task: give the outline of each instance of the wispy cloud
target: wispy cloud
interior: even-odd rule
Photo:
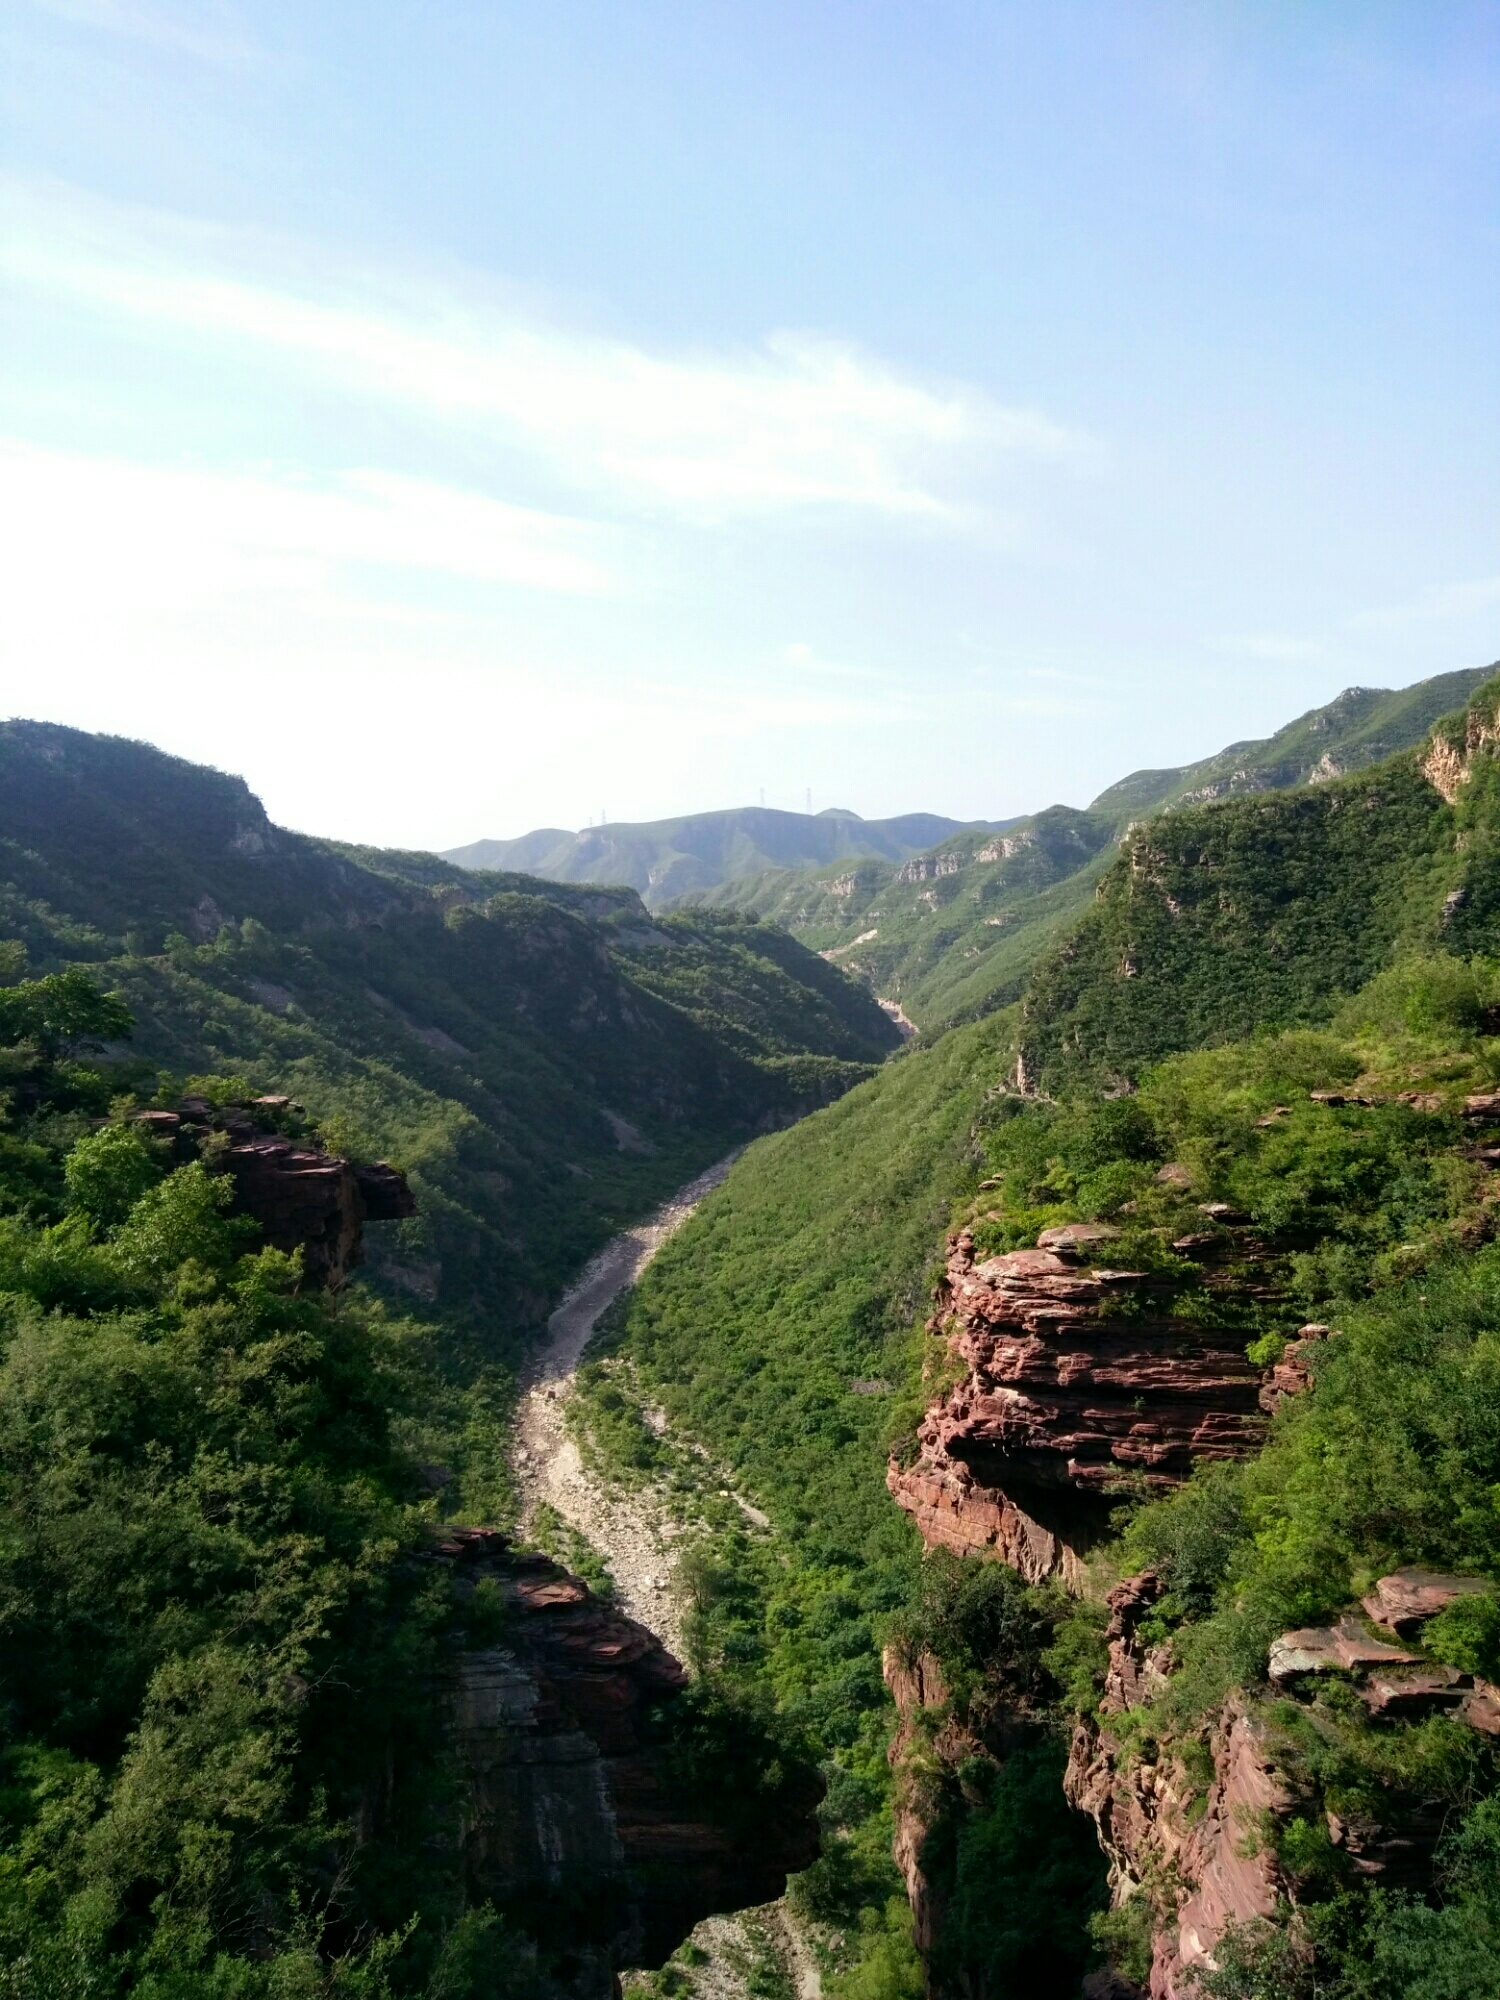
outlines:
[[[971,386],[921,381],[846,343],[807,333],[775,332],[758,345],[717,352],[652,352],[639,345],[552,326],[420,284],[350,283],[333,290],[235,269],[235,244],[227,237],[190,237],[157,220],[94,208],[11,185],[0,204],[0,276],[17,287],[180,336],[260,353],[335,380],[342,390],[402,406],[428,418],[479,426],[573,486],[642,511],[703,517],[813,505],[852,507],[896,516],[944,516],[963,511],[954,491],[997,456],[1071,460],[1088,451],[1088,440],[1038,412],[1002,407]]]
[[[1249,633],[1229,636],[1215,642],[1215,649],[1221,653],[1270,665],[1311,665],[1320,663],[1327,658],[1327,648],[1320,642],[1299,636],[1279,633]]]
[[[1431,586],[1406,601],[1360,613],[1348,621],[1350,628],[1356,630],[1381,630],[1471,617],[1494,610],[1500,611],[1500,576],[1459,580]]]
[[[320,481],[158,468],[0,442],[0,516],[7,521],[9,628],[24,601],[43,622],[81,595],[117,617],[128,613],[181,611],[194,604],[231,602],[250,593],[326,591],[348,572],[370,565],[388,573],[421,572],[574,596],[598,594],[612,583],[608,531],[431,482],[382,472],[355,472]]]
[[[186,53],[218,64],[237,64],[252,59],[257,52],[233,10],[222,5],[148,5],[136,0],[29,0],[36,9],[76,25]]]

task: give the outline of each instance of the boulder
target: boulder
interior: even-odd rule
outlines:
[[[1285,1633],[1271,1644],[1268,1667],[1269,1679],[1283,1685],[1307,1675],[1334,1671],[1351,1672],[1371,1667],[1420,1664],[1418,1657],[1369,1634],[1358,1619],[1348,1614],[1329,1627],[1300,1628]]]
[[[1471,1685],[1469,1677],[1445,1666],[1429,1665],[1412,1668],[1379,1670],[1369,1675],[1361,1689],[1361,1697],[1372,1716],[1380,1720],[1417,1719],[1434,1712],[1446,1712],[1458,1709]]]
[[[1370,1594],[1363,1601],[1363,1607],[1371,1618],[1399,1633],[1410,1634],[1462,1596],[1487,1594],[1491,1586],[1482,1578],[1449,1574],[1409,1565],[1379,1579]]]
[[[1109,1225],[1096,1223],[1070,1223],[1043,1231],[1037,1238],[1037,1249],[1054,1252],[1072,1261],[1082,1252],[1094,1245],[1105,1242],[1118,1236],[1119,1230]]]

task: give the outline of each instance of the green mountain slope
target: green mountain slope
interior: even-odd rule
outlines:
[[[1033,1081],[1086,1067],[1129,1075],[1170,1050],[1235,1039],[1262,1025],[1325,1018],[1336,996],[1353,992],[1389,962],[1397,946],[1493,951],[1500,942],[1500,902],[1494,891],[1495,772],[1485,750],[1500,700],[1500,678],[1485,682],[1453,727],[1461,785],[1435,767],[1431,748],[1405,752],[1358,776],[1303,790],[1169,812],[1133,828],[1078,928],[1037,967],[1025,1001],[1022,1060]]]
[[[175,1073],[239,1074],[262,1089],[294,1090],[330,1138],[408,1168],[420,1196],[420,1219],[379,1229],[372,1271],[387,1290],[498,1356],[539,1322],[563,1282],[608,1233],[744,1136],[833,1097],[891,1050],[897,1035],[864,990],[784,935],[738,917],[651,919],[633,892],[548,885],[525,877],[474,875],[436,858],[342,849],[275,828],[243,783],[128,742],[15,722],[0,730],[0,927],[26,945],[34,969],[93,962],[136,1013],[135,1051]]]
[[[1249,793],[1292,788],[1357,772],[1419,741],[1441,717],[1460,708],[1496,670],[1496,665],[1442,674],[1396,691],[1353,687],[1327,705],[1307,712],[1271,737],[1231,745],[1214,756],[1177,769],[1133,773],[1095,798],[1088,810],[1122,820],[1172,805],[1192,805]]]
[[[864,980],[879,994],[898,1003],[922,1030],[933,1031],[1015,1001],[1029,971],[1051,942],[1085,909],[1127,824],[1141,815],[1218,799],[1319,784],[1366,767],[1421,740],[1439,717],[1462,705],[1492,669],[1445,674],[1396,692],[1353,688],[1265,740],[1234,745],[1212,758],[1179,769],[1136,772],[1101,794],[1086,811],[1060,806],[1011,824],[998,836],[965,832],[899,864],[870,861],[830,868],[772,870],[687,898],[694,906],[745,908],[777,923]]]
[[[744,807],[650,823],[607,825],[577,833],[541,829],[511,841],[482,840],[447,852],[443,859],[469,869],[522,869],[553,880],[625,884],[635,889],[653,910],[677,898],[774,867],[807,867],[858,856],[900,860],[957,832],[963,823],[932,814],[912,814],[869,822],[852,813],[832,808],[816,815]]]
[[[1215,1496],[1145,1510],[1105,1569],[1174,1561],[1199,1594],[1170,1602],[1192,1672],[1147,1734],[1203,1739],[1212,1707],[1238,1675],[1263,1675],[1267,1635],[1343,1606],[1384,1566],[1462,1557],[1500,1585],[1491,1521],[1472,1496],[1500,1473],[1492,1420],[1494,1251],[1467,1260],[1495,1229],[1495,1192],[1459,1117],[1466,1092],[1493,1088],[1500,1066],[1496,965],[1466,955],[1500,950],[1500,679],[1418,748],[1327,786],[1182,809],[1136,830],[1118,857],[1106,849],[1098,904],[1038,968],[1022,1006],[948,1032],[786,1133],[756,1143],[644,1276],[613,1335],[613,1376],[708,1444],[773,1523],[764,1544],[726,1527],[697,1563],[695,1633],[704,1657],[772,1691],[837,1761],[827,1858],[801,1890],[806,1906],[867,1954],[852,1991],[916,1993],[880,1866],[890,1830],[883,1748],[894,1719],[877,1673],[881,1644],[915,1634],[941,1657],[958,1710],[1005,1694],[1007,1654],[1025,1620],[1012,1607],[965,1627],[966,1583],[919,1553],[885,1491],[886,1448],[942,1390],[952,1358],[919,1330],[945,1225],[978,1218],[1006,1248],[1057,1222],[1111,1218],[1149,1232],[1159,1207],[1216,1198],[1285,1237],[1267,1324],[1288,1329],[1312,1316],[1362,1328],[1327,1405],[1287,1419],[1281,1455],[1245,1472],[1241,1509],[1219,1527]],[[951,1891],[942,1991],[1006,1990],[992,1957],[995,1898],[1049,1895],[1073,1837],[973,1762],[930,1793],[928,1860]],[[1439,1771],[1436,1740],[1345,1729],[1334,1753],[1304,1744],[1305,1780],[1320,1797],[1389,1783],[1394,1767],[1433,1787],[1455,1826],[1495,1778],[1478,1750]],[[1341,1994],[1471,1989],[1406,1985],[1412,1962],[1361,1986],[1354,1961],[1421,1927],[1399,1901],[1341,1906],[1355,1929],[1318,1945]],[[1102,1617],[1085,1608],[1054,1655],[1059,1716],[1073,1700],[1091,1714]],[[1058,1991],[1075,1990],[1089,1896],[1078,1892],[1075,1962],[1054,1965]],[[1018,1096],[1015,1063],[1022,1048],[1057,1099]],[[1336,1108],[1307,1095],[1357,1079],[1368,1095]],[[1157,1183],[1160,1161],[1189,1162],[1191,1190]],[[1128,1105],[1100,1098],[1122,1070],[1141,1080]],[[1255,1535],[1267,1518],[1285,1525],[1286,1541]],[[1431,1388],[1403,1372],[1434,1363]],[[1281,1994],[1274,1981],[1223,1992]],[[962,1901],[965,1872],[985,1893]]]

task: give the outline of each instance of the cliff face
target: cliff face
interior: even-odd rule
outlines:
[[[1242,1333],[1206,1328],[1173,1312],[1174,1286],[1107,1261],[1115,1230],[1080,1224],[1045,1232],[1035,1248],[982,1258],[968,1229],[953,1236],[930,1330],[945,1335],[966,1376],[930,1408],[919,1429],[916,1462],[891,1461],[887,1482],[896,1502],[913,1514],[928,1545],[997,1555],[1029,1580],[1081,1585],[1084,1556],[1105,1531],[1109,1508],[1123,1489],[1159,1495],[1184,1481],[1196,1460],[1244,1456],[1256,1448],[1275,1400],[1306,1387],[1305,1350],[1329,1330],[1308,1327],[1273,1376],[1246,1361]],[[1064,1783],[1070,1803],[1095,1819],[1117,1904],[1181,1884],[1180,1929],[1159,1928],[1152,1994],[1182,2000],[1184,1967],[1202,1960],[1225,1925],[1270,1914],[1282,1885],[1270,1850],[1242,1854],[1244,1816],[1287,1811],[1291,1798],[1249,1705],[1232,1702],[1216,1720],[1209,1749],[1214,1772],[1205,1806],[1200,1781],[1169,1753],[1125,1755],[1109,1733],[1107,1717],[1133,1709],[1164,1685],[1173,1665],[1169,1648],[1145,1646],[1138,1632],[1161,1590],[1150,1574],[1121,1585],[1110,1597],[1110,1664],[1101,1721],[1078,1726]],[[1198,1240],[1184,1239],[1179,1250],[1204,1258],[1208,1289],[1254,1297],[1259,1246],[1234,1214],[1219,1211]],[[927,1830],[920,1784],[898,1782],[896,1851],[917,1913],[919,1943],[937,1927],[920,1861]],[[904,1720],[892,1753],[897,1765],[915,1713],[943,1699],[917,1671],[888,1675]],[[968,1749],[938,1743],[937,1760],[956,1769]]]
[[[887,1483],[897,1503],[914,1515],[926,1541],[965,1552],[994,1551],[1030,1581],[1077,1578],[1080,1558],[1105,1529],[1110,1495],[1129,1484],[1154,1494],[1182,1482],[1197,1459],[1242,1456],[1256,1446],[1263,1422],[1258,1403],[1262,1379],[1233,1333],[1204,1329],[1169,1313],[1170,1293],[1143,1273],[1111,1268],[1105,1259],[1110,1231],[1078,1225],[1045,1233],[1036,1248],[980,1259],[968,1229],[953,1238],[931,1328],[946,1333],[968,1376],[929,1410],[918,1431],[920,1454],[911,1466],[892,1460]]]
[[[361,1260],[364,1223],[414,1216],[417,1205],[403,1174],[386,1163],[359,1164],[296,1141],[273,1129],[277,1122],[298,1111],[285,1097],[267,1096],[244,1106],[213,1107],[202,1097],[185,1097],[175,1109],[138,1113],[137,1123],[180,1163],[201,1157],[212,1170],[230,1175],[234,1185],[234,1210],[259,1222],[267,1245],[288,1253],[301,1250],[305,1281],[336,1290]]]
[[[467,1898],[508,1911],[562,1959],[581,1992],[606,1994],[621,1966],[659,1966],[704,1916],[770,1901],[783,1893],[787,1876],[817,1858],[820,1781],[812,1771],[784,1774],[760,1791],[732,1780],[722,1754],[681,1727],[685,1672],[649,1631],[593,1597],[586,1585],[543,1557],[518,1553],[494,1530],[451,1529],[439,1550],[461,1604],[473,1605],[477,1592],[496,1611],[494,1639],[459,1650],[445,1698],[460,1787],[460,1851]]]
[[[1451,1805],[1392,1781],[1360,1815],[1334,1809],[1296,1758],[1263,1690],[1235,1691],[1192,1742],[1142,1748],[1139,1739],[1112,1731],[1111,1722],[1162,1689],[1174,1668],[1170,1645],[1148,1646],[1140,1629],[1164,1589],[1153,1571],[1123,1581],[1109,1596],[1109,1668],[1098,1717],[1075,1727],[1064,1784],[1070,1801],[1096,1819],[1117,1907],[1141,1897],[1152,1912],[1151,2000],[1194,2000],[1197,1971],[1213,1967],[1215,1946],[1227,1928],[1269,1918],[1281,1900],[1297,1901],[1298,1883],[1278,1857],[1274,1834],[1294,1816],[1326,1827],[1331,1847],[1351,1876],[1422,1894],[1431,1886],[1433,1855]],[[1272,1645],[1268,1671],[1274,1695],[1319,1711],[1330,1674],[1342,1689],[1352,1683],[1373,1721],[1393,1730],[1435,1714],[1448,1714],[1485,1737],[1500,1735],[1500,1689],[1414,1655],[1402,1640],[1476,1584],[1476,1580],[1408,1569],[1381,1579],[1369,1597],[1330,1627],[1288,1632]]]
[[[1109,1667],[1099,1720],[1076,1725],[1064,1783],[1070,1802],[1093,1817],[1109,1864],[1112,1895],[1116,1908],[1136,1898],[1156,1901],[1150,1992],[1154,2000],[1186,2000],[1190,1968],[1210,1963],[1213,1943],[1228,1925],[1270,1917],[1286,1887],[1271,1847],[1245,1838],[1248,1829],[1285,1816],[1293,1804],[1292,1791],[1267,1746],[1265,1729],[1242,1698],[1233,1696],[1215,1720],[1207,1743],[1213,1771],[1206,1793],[1181,1756],[1159,1747],[1151,1756],[1125,1752],[1109,1730],[1109,1717],[1123,1714],[1162,1688],[1173,1666],[1169,1647],[1147,1648],[1138,1628],[1162,1592],[1156,1575],[1148,1571],[1121,1584],[1110,1594]],[[1160,1920],[1173,1898],[1170,1884],[1182,1896],[1175,1925]]]

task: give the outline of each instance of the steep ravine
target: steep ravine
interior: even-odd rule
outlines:
[[[681,1188],[646,1219],[615,1236],[593,1258],[548,1321],[548,1341],[524,1379],[518,1414],[514,1463],[524,1527],[534,1528],[538,1507],[547,1503],[608,1563],[620,1608],[657,1633],[674,1654],[683,1652],[681,1612],[671,1587],[681,1529],[652,1490],[632,1494],[606,1485],[584,1463],[563,1419],[577,1367],[600,1316],[692,1214],[699,1202],[723,1181],[738,1153],[731,1153]]]
[[[609,1570],[618,1608],[659,1637],[672,1655],[684,1655],[683,1604],[673,1582],[687,1526],[658,1484],[628,1491],[587,1464],[565,1419],[578,1367],[600,1317],[726,1176],[738,1155],[739,1148],[690,1181],[641,1222],[616,1235],[595,1255],[549,1318],[547,1343],[526,1373],[518,1408],[513,1463],[525,1530],[535,1531],[539,1508],[548,1506],[603,1559]],[[783,1900],[705,1918],[686,1941],[693,1965],[692,1989],[699,2000],[746,2000],[770,1983],[803,2000],[816,2000],[822,1986],[815,1957]],[[745,1514],[763,1527],[765,1518],[742,1499]]]

